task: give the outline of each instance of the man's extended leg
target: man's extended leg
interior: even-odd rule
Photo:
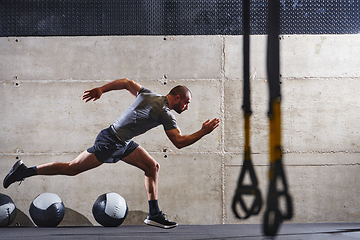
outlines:
[[[157,202],[158,196],[158,178],[160,167],[159,163],[154,159],[150,156],[148,152],[139,145],[131,154],[121,160],[127,163],[137,167],[143,170],[145,174],[145,186],[147,193],[149,204],[149,214],[147,218],[144,222],[147,224],[164,228],[169,228],[176,227],[177,223],[167,220],[163,213],[159,209]]]
[[[37,175],[63,175],[74,176],[80,173],[91,169],[99,166],[103,163],[99,161],[96,159],[95,154],[84,151],[74,159],[72,161],[68,162],[55,162],[43,164],[36,167],[37,173]]]
[[[97,160],[94,154],[84,151],[74,159],[71,161],[66,163],[56,162],[43,164],[36,167],[28,168],[25,166],[21,160],[18,161],[4,179],[3,184],[4,188],[6,188],[13,183],[18,181],[22,181],[26,178],[36,175],[64,175],[73,176],[85,171],[96,167],[103,164]]]

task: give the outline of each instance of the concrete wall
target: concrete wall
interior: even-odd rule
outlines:
[[[193,98],[188,111],[176,116],[182,132],[188,134],[198,130],[206,119],[217,117],[221,119],[221,127],[195,144],[182,150],[177,150],[166,137],[161,126],[134,140],[143,146],[161,165],[159,191],[159,205],[171,220],[183,224],[261,223],[265,206],[260,214],[245,221],[235,219],[230,207],[243,159],[242,66],[242,36],[236,36],[123,36],[119,37],[52,37],[0,38],[0,113],[0,176],[4,178],[18,156],[29,166],[54,161],[68,161],[87,148],[91,146],[98,132],[113,123],[133,100],[131,95],[123,91],[107,93],[98,101],[85,104],[81,100],[82,92],[118,78],[128,77],[161,94],[165,94],[176,84],[185,84],[193,91]],[[294,216],[291,222],[356,222],[360,220],[359,193],[360,182],[359,151],[360,143],[358,107],[360,103],[359,35],[323,35],[299,36],[293,35],[281,37],[281,58],[284,165],[294,206]],[[120,162],[114,165],[108,164],[74,177],[53,176],[49,177],[39,176],[27,179],[19,187],[16,183],[5,190],[1,185],[0,192],[12,197],[19,211],[19,216],[15,222],[24,225],[31,225],[28,210],[31,202],[39,193],[50,192],[59,194],[68,209],[62,225],[97,225],[91,213],[92,205],[98,196],[107,192],[117,192],[127,200],[130,212],[124,224],[141,224],[147,213],[148,207],[142,171]],[[266,36],[251,36],[251,71],[252,103],[251,134],[252,156],[264,200],[267,194],[268,180],[268,93],[265,63]]]

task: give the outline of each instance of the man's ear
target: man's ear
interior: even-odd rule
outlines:
[[[179,102],[181,99],[180,95],[176,95],[174,99],[176,101],[174,102]]]

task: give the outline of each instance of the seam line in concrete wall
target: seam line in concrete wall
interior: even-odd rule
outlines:
[[[28,153],[22,152],[4,152],[0,153],[0,156],[22,155],[61,155],[74,154],[78,154],[82,152],[83,151],[77,151],[73,152],[50,152],[52,153],[46,152],[26,152]],[[346,155],[356,154],[360,154],[360,151],[308,151],[310,152],[305,151],[303,152],[287,152],[282,154],[284,154],[284,158],[286,158],[286,155],[290,155],[295,154],[293,155],[310,154],[334,154],[338,153]],[[240,155],[244,153],[242,151],[238,152],[225,152],[221,151],[217,152],[204,152],[198,151],[196,152],[173,152],[174,155],[191,155],[195,154],[222,155]],[[150,154],[163,154],[163,152],[161,151],[149,151]],[[260,153],[252,153],[252,155],[266,155],[269,153],[267,152],[264,152]]]
[[[56,82],[60,82],[69,83],[67,82],[76,83],[99,82],[110,81],[117,80],[115,79],[90,79],[86,80],[82,79],[73,79],[69,78],[71,79],[66,79],[48,80],[42,79],[30,80],[24,79],[18,80],[20,79],[6,80],[2,80],[5,82],[22,82],[27,83],[25,82],[34,83],[38,83],[47,82],[51,83]],[[212,78],[192,79],[184,79],[181,78],[177,79],[167,79],[166,82],[187,81],[194,82],[199,80],[200,81],[216,81],[220,79],[216,78]],[[137,79],[133,78],[132,80],[136,80],[138,82],[154,81],[158,81],[163,82],[165,78],[149,79],[141,78],[143,79]],[[120,76],[119,78],[125,78],[125,76],[123,77]]]
[[[226,224],[226,207],[225,202],[226,204],[225,193],[226,193],[225,188],[225,124],[224,126],[225,120],[225,83],[226,79],[225,75],[225,38],[223,35],[221,38],[221,44],[222,48],[221,55],[221,71],[220,75],[221,79],[221,103],[220,108],[221,114],[220,112],[221,128],[221,157],[222,161],[221,166],[221,176],[222,202],[222,224]]]
[[[326,167],[330,167],[347,166],[352,166],[350,167],[356,166],[360,166],[360,163],[353,163],[335,164],[305,164],[307,163],[301,164],[293,164],[289,163],[291,164],[283,164],[284,166],[291,167]],[[225,167],[240,167],[243,165],[241,164],[225,164]],[[253,164],[255,168],[257,165],[258,167],[265,166],[269,166],[269,164]]]
[[[47,155],[52,156],[52,155],[56,156],[74,154],[79,154],[83,151],[78,151],[74,152],[50,152],[52,153],[46,152],[26,152],[28,153],[20,152],[16,152],[0,153],[0,156],[36,156]],[[215,155],[219,155],[223,156],[224,154],[220,152],[197,152],[177,153],[177,152],[172,154],[177,155],[191,155],[198,154]],[[148,151],[149,154],[165,154],[169,156],[171,156],[172,153],[165,153],[161,151]]]
[[[285,158],[287,156],[285,155],[295,154],[299,154],[297,155],[304,154],[333,154],[340,153],[345,155],[348,154],[359,154],[360,152],[360,151],[299,151],[293,152],[283,152]],[[77,151],[73,152],[50,152],[52,153],[46,152],[31,152],[33,153],[16,152],[0,153],[0,156],[3,155],[7,156],[12,155],[57,155],[76,154],[81,153],[81,151]],[[235,152],[226,152],[222,149],[221,151],[217,152],[208,152],[204,151],[204,152],[200,151],[192,152],[172,152],[176,155],[202,154],[219,155],[217,154],[224,155],[230,155],[243,154],[243,151]],[[251,155],[265,155],[269,153],[267,152],[260,152],[256,153],[251,153]],[[160,151],[147,151],[151,154],[161,154],[164,152]]]

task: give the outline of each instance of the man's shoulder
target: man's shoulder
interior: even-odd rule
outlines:
[[[143,94],[145,94],[149,96],[155,96],[157,97],[162,96],[162,95],[155,92],[147,88],[143,87],[142,87],[139,92],[138,95]]]
[[[153,91],[147,88],[142,86],[138,94],[145,93],[147,93],[158,94]]]

